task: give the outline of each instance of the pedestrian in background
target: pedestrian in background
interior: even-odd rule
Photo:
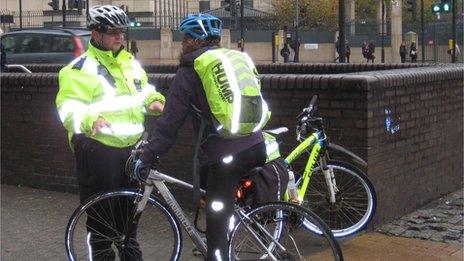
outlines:
[[[410,46],[410,51],[409,56],[410,54],[411,62],[413,63],[417,62],[417,50],[416,43],[413,41]]]
[[[405,63],[406,59],[407,50],[405,41],[402,41],[401,46],[400,44],[399,52],[401,60],[401,63]]]
[[[350,61],[350,56],[351,52],[350,47],[347,40],[346,41],[345,48],[345,52],[346,62],[349,63]],[[340,60],[340,54],[339,37],[337,37],[335,44],[336,51],[338,56],[337,57],[334,61]]]
[[[345,49],[346,53],[346,62],[349,63],[350,63],[350,56],[351,52],[350,47],[348,43],[348,41],[346,41],[346,51]]]
[[[375,57],[374,52],[375,54],[375,45],[373,41],[370,41],[370,42],[367,48],[367,63],[369,63],[369,60],[371,60],[373,64],[374,63]]]
[[[133,147],[140,139],[144,131],[145,114],[159,115],[164,107],[164,96],[157,92],[154,86],[148,83],[146,72],[130,53],[123,49],[124,34],[129,24],[129,17],[118,6],[104,5],[90,8],[87,24],[91,32],[91,40],[85,53],[59,71],[59,89],[56,99],[56,104],[61,121],[68,133],[69,143],[75,156],[80,200],[83,204],[94,194],[133,186],[130,178],[125,172],[125,165]],[[103,252],[106,260],[115,260],[116,254],[112,247],[112,240],[118,232],[123,237],[127,237],[128,246],[122,250],[118,248],[119,260],[142,260],[142,254],[139,249],[135,230],[128,234],[122,231],[126,224],[131,202],[122,201],[119,207],[112,212],[104,205],[97,209],[89,210],[86,223],[88,235],[89,260],[101,260]],[[107,225],[94,217],[109,215],[113,215],[111,219],[121,231],[110,231]]]
[[[361,47],[362,54],[363,58],[367,59],[368,47],[368,45],[366,41],[364,41]]]
[[[455,47],[455,53],[456,61],[457,61],[461,53],[458,44],[456,44]],[[453,50],[452,49],[448,49],[447,52],[450,56],[452,61],[452,54]]]

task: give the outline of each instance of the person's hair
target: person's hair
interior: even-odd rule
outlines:
[[[191,37],[186,34],[185,33],[182,42],[182,49],[179,57],[179,61],[181,61],[184,56],[185,55],[189,53],[207,46],[216,47],[220,47],[220,43],[221,39],[218,37],[209,37],[204,40],[196,39],[191,38]]]

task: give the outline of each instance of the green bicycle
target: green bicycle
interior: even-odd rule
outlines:
[[[308,107],[304,108],[302,112],[297,116],[298,121],[296,129],[297,133],[297,139],[300,143],[285,159],[289,166],[289,172],[293,175],[293,170],[298,164],[298,159],[304,159],[304,155],[309,155],[302,170],[295,170],[296,191],[286,193],[284,199],[301,205],[315,212],[329,227],[337,239],[354,235],[365,228],[372,219],[375,213],[377,202],[376,193],[372,183],[364,172],[350,163],[338,160],[332,160],[329,155],[329,151],[337,150],[351,157],[358,163],[367,165],[360,157],[338,145],[330,143],[324,130],[322,118],[314,116],[317,96],[313,96]],[[314,232],[318,233],[317,228],[308,222],[304,222],[305,227]],[[295,196],[290,197],[291,193]]]

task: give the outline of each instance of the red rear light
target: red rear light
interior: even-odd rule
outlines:
[[[251,180],[247,180],[243,183],[243,187],[246,188],[250,187],[252,185],[252,181]]]
[[[74,49],[73,54],[75,58],[79,57],[84,51],[82,43],[79,37],[75,36],[73,36]]]

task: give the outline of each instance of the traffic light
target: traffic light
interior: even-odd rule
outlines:
[[[448,13],[450,12],[452,8],[451,5],[450,0],[442,0],[441,7],[442,5],[442,10],[444,13]]]
[[[52,0],[52,2],[49,2],[48,5],[52,7],[52,9],[56,11],[57,10],[59,10],[59,0]]]
[[[230,12],[231,16],[234,17],[235,17],[237,13],[237,9],[236,0],[226,0],[224,1],[226,5],[224,9],[226,9],[224,10]]]
[[[432,12],[436,14],[441,13],[447,13],[451,12],[452,7],[451,2],[450,0],[441,0],[441,3],[436,3],[432,4]]]
[[[442,12],[442,7],[441,3],[436,3],[432,4],[432,11],[434,14],[438,14]]]
[[[140,22],[135,19],[137,18],[131,18],[130,21],[130,27],[140,27],[141,25],[141,23]]]

